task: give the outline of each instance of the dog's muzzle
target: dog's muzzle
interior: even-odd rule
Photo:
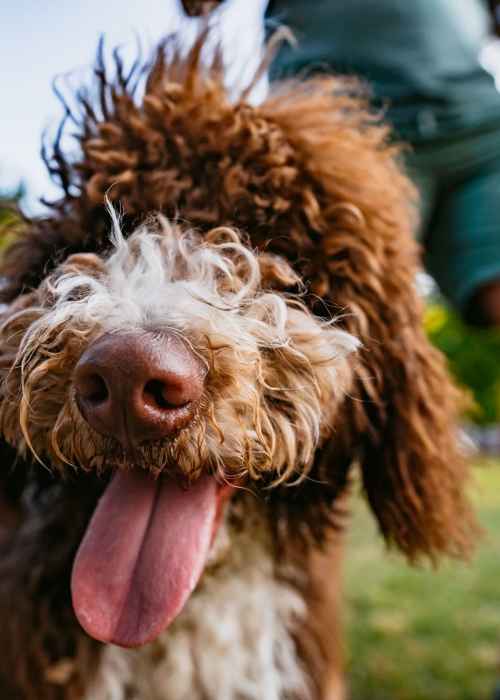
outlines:
[[[100,434],[115,438],[125,449],[174,435],[191,423],[203,392],[206,369],[202,362],[181,338],[172,333],[128,332],[106,333],[92,343],[82,355],[75,369],[74,384],[77,405],[84,419]]]

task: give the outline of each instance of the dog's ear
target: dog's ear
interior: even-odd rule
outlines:
[[[416,193],[402,170],[400,149],[390,142],[388,129],[367,110],[363,98],[345,94],[345,84],[335,78],[320,78],[301,84],[285,85],[260,108],[266,118],[280,128],[292,150],[302,181],[301,211],[294,217],[293,245],[308,254],[302,270],[311,287],[313,301],[319,297],[318,313],[326,302],[341,318],[345,328],[361,340],[363,347],[358,356],[355,383],[339,412],[331,445],[323,451],[320,480],[329,474],[334,482],[337,462],[343,471],[350,460],[359,460],[367,497],[388,543],[397,545],[411,560],[427,554],[432,560],[440,554],[462,555],[468,551],[476,529],[466,496],[467,467],[461,453],[457,420],[460,412],[460,394],[451,381],[441,354],[429,344],[422,326],[423,305],[415,286],[420,256],[412,234],[415,229]]]

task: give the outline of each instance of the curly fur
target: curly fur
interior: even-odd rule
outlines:
[[[143,447],[137,460],[144,466],[178,464],[190,479],[206,468],[224,479],[248,482],[261,495],[272,529],[272,548],[323,541],[334,524],[352,465],[360,464],[365,492],[385,538],[412,559],[468,554],[477,530],[465,496],[467,469],[455,434],[461,396],[448,377],[443,357],[429,345],[421,326],[422,308],[414,283],[420,257],[413,239],[415,192],[401,169],[399,151],[352,81],[333,77],[276,85],[264,103],[252,107],[244,95],[233,103],[225,92],[220,58],[207,67],[200,62],[204,36],[183,59],[173,40],[160,47],[151,65],[126,73],[118,54],[114,78],[109,76],[99,53],[94,94],[82,89],[78,96],[81,113],[66,115],[78,128],[79,155],[66,156],[61,146],[64,123],[46,163],[64,192],[47,217],[26,221],[23,232],[3,257],[1,301],[8,304],[0,331],[0,426],[4,439],[15,448],[20,465],[1,477],[11,506],[25,522],[30,555],[24,562],[17,535],[6,540],[0,562],[0,604],[20,600],[19,618],[4,634],[10,652],[0,662],[0,678],[9,677],[8,667],[27,647],[30,665],[18,665],[20,697],[77,698],[86,670],[40,692],[50,670],[67,656],[91,658],[96,648],[76,631],[76,623],[64,606],[52,620],[55,599],[67,584],[72,553],[104,480],[98,474],[130,462],[130,455],[89,431],[77,414],[70,384],[74,365],[90,341],[101,334],[129,328],[174,330],[203,358],[209,373],[203,408],[195,423],[196,441],[181,433],[172,443]],[[75,527],[49,563],[36,559],[47,543],[48,495],[54,494],[56,527],[64,527],[65,503],[74,504],[73,480],[86,482],[89,499],[79,507]],[[123,210],[110,241],[105,196]],[[42,633],[67,642],[31,642],[30,631],[43,616]],[[61,475],[51,482],[40,465],[28,466],[33,455]],[[32,607],[24,598],[31,592],[43,602]],[[36,507],[26,510],[26,493],[31,489]],[[30,561],[38,575],[28,575]]]
[[[256,480],[271,470],[276,483],[303,479],[310,468],[317,445],[328,436],[340,394],[348,384],[351,373],[343,358],[357,347],[355,338],[312,315],[298,298],[263,290],[260,260],[267,271],[273,262],[269,255],[257,256],[242,244],[232,229],[213,229],[202,239],[197,234],[181,231],[161,218],[149,221],[125,241],[116,220],[113,236],[114,252],[105,260],[89,255],[73,255],[43,283],[28,307],[9,314],[0,329],[1,355],[7,369],[0,401],[0,427],[5,437],[25,457],[28,449],[39,459],[61,469],[69,465],[91,470],[131,462],[160,471],[174,464],[192,478],[204,468],[219,474],[223,480]],[[204,361],[208,372],[202,414],[190,429],[163,444],[146,445],[128,458],[91,429],[78,412],[71,383],[72,371],[84,349],[99,335],[136,329],[157,333],[172,332],[180,335]],[[293,280],[293,272],[281,264],[282,272]]]

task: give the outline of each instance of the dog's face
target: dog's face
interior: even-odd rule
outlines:
[[[231,229],[221,228],[201,237],[159,217],[150,220],[125,241],[114,218],[113,249],[107,255],[83,254],[70,256],[35,292],[19,298],[6,312],[0,331],[2,362],[1,430],[21,454],[29,452],[52,469],[112,473],[112,477],[92,519],[76,559],[72,585],[75,610],[84,627],[96,638],[132,646],[155,637],[179,612],[199,578],[226,498],[234,487],[300,481],[306,476],[318,446],[331,432],[334,416],[352,374],[347,358],[358,342],[331,322],[314,316],[296,297],[279,290],[296,284],[297,278],[284,260],[266,254],[256,255]]]

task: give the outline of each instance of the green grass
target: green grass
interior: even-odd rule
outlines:
[[[446,562],[436,571],[410,568],[399,556],[385,551],[365,506],[361,501],[356,501],[347,550],[344,578],[345,593],[347,600],[346,624],[349,673],[353,700],[491,700],[493,687],[500,678],[500,464],[491,462],[478,465],[474,497],[486,535],[473,561],[469,564]]]

